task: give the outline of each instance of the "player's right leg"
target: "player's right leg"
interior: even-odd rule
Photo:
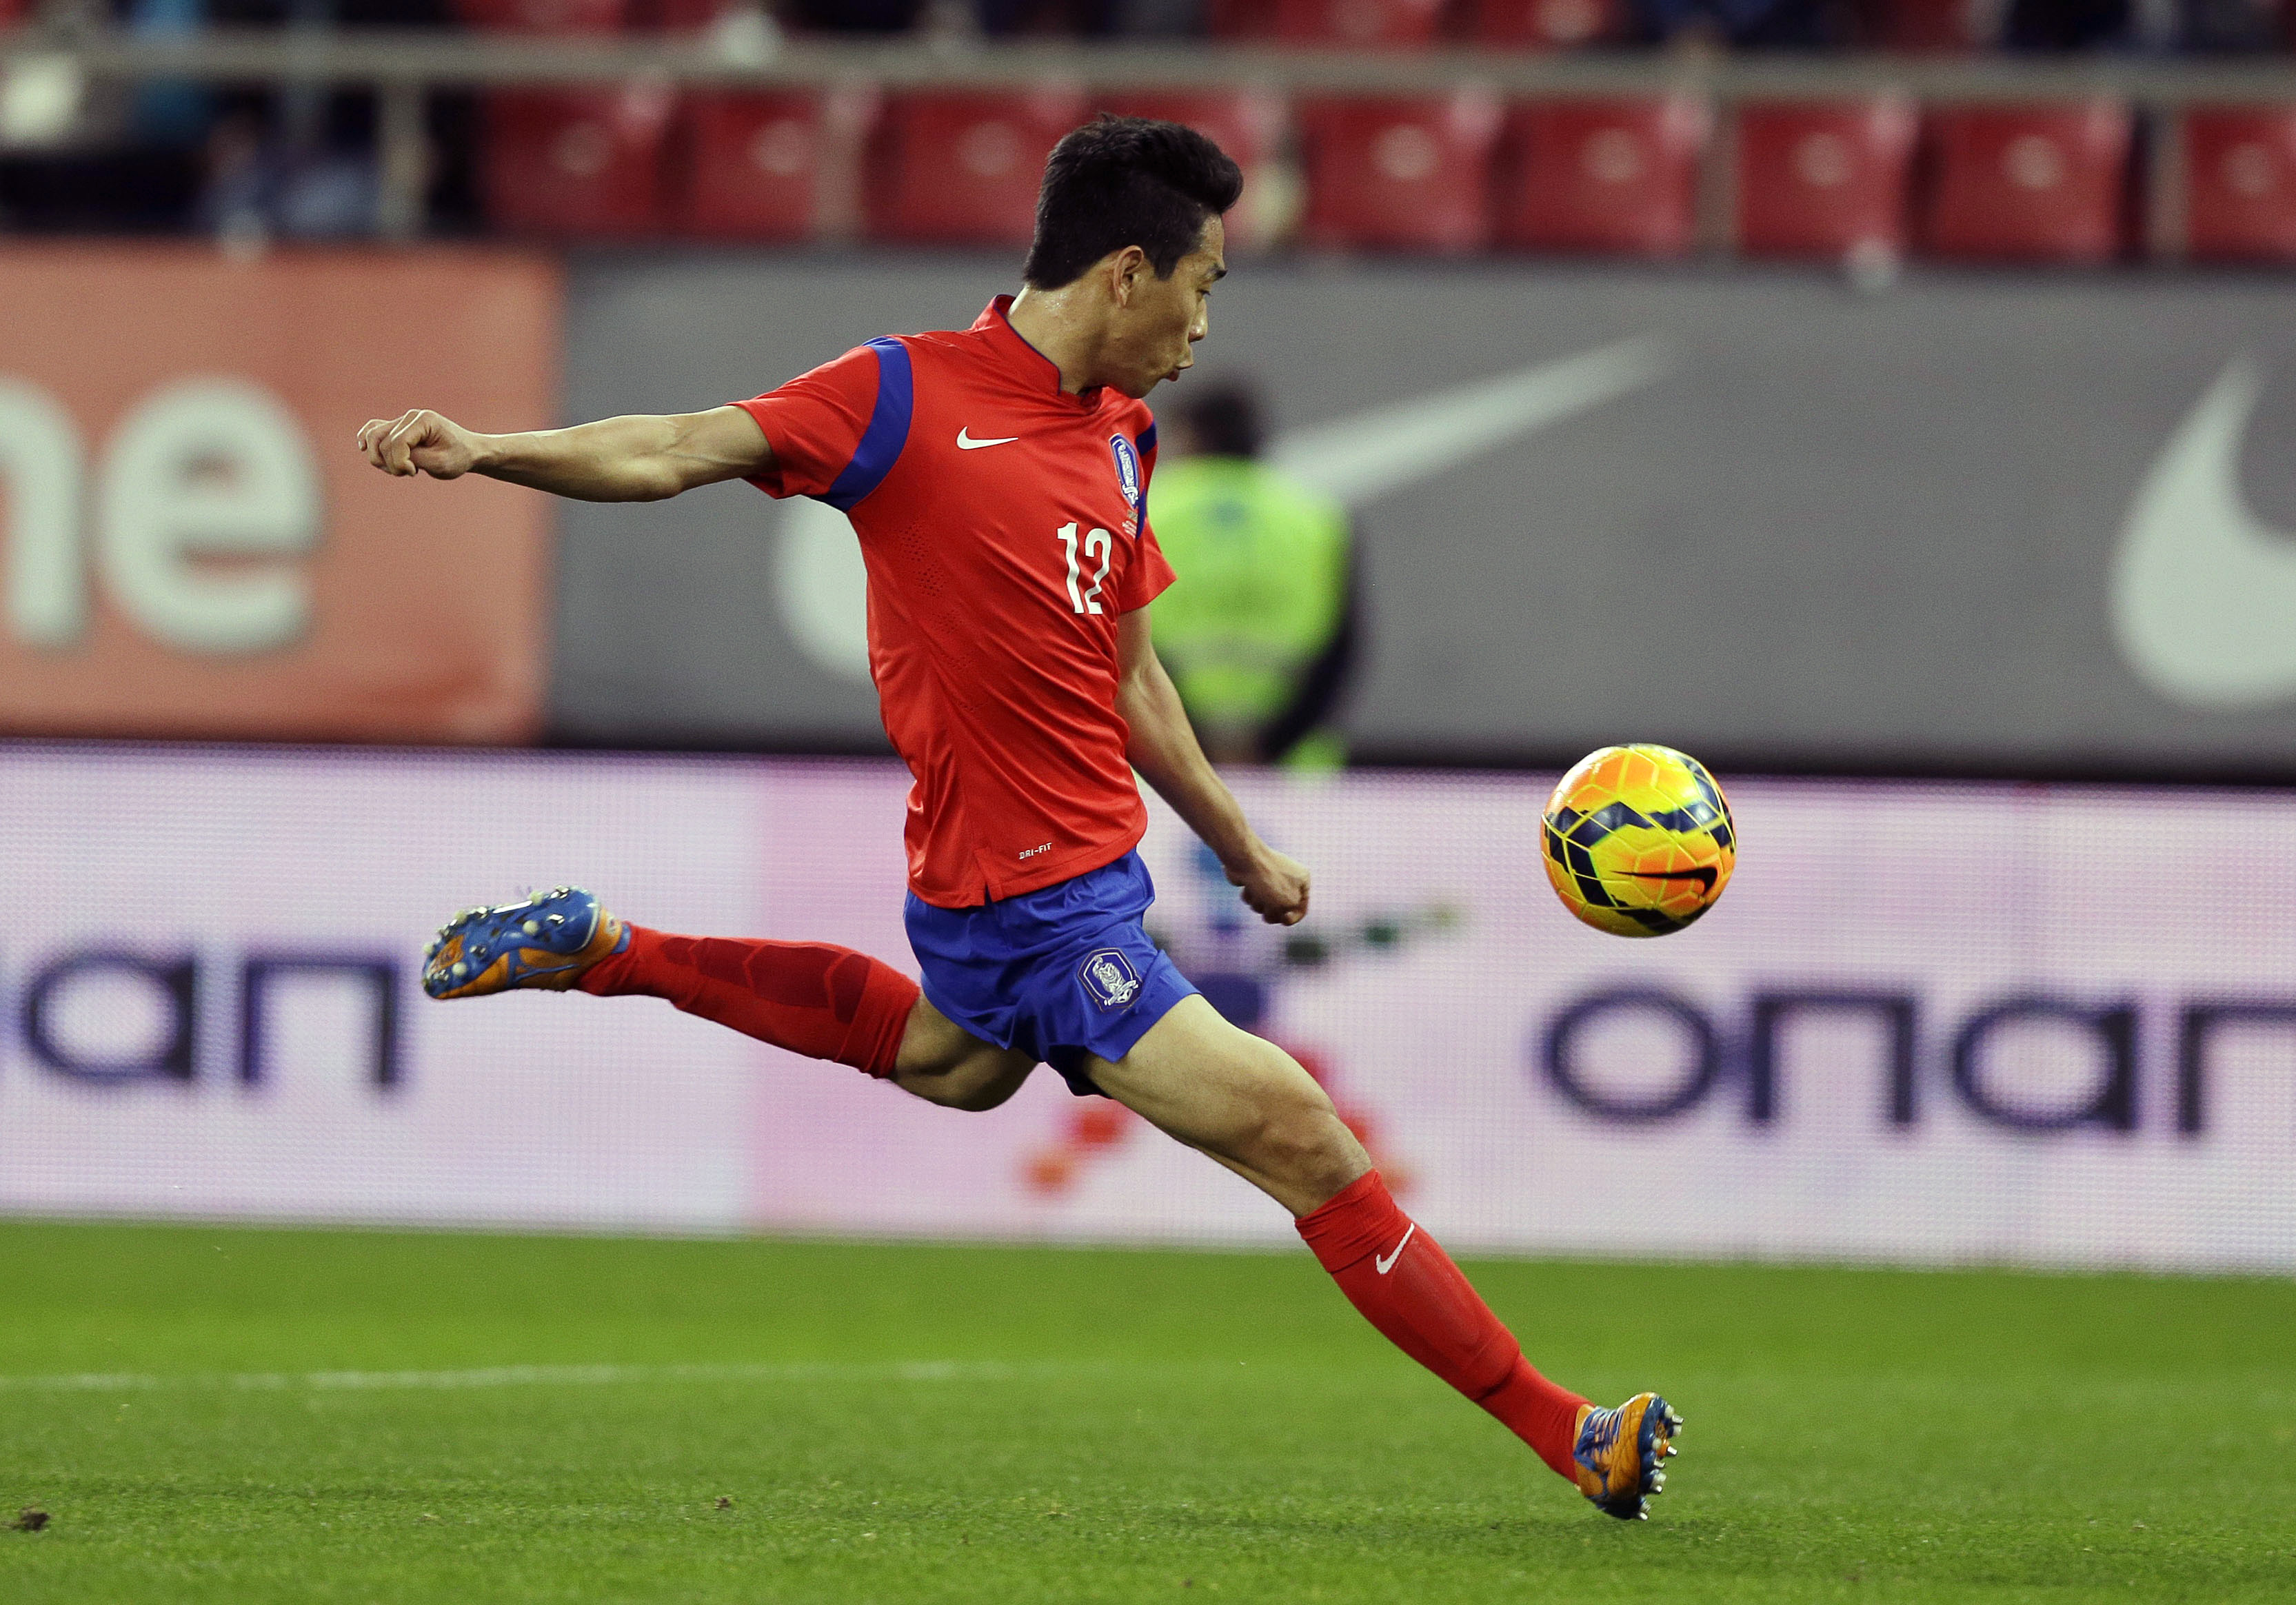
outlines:
[[[850,1065],[932,1102],[964,1110],[992,1109],[1016,1092],[1037,1061],[1030,1056],[983,1041],[946,1019],[907,977],[864,954],[832,945],[674,936],[631,925],[616,918],[586,890],[562,888],[516,904],[466,911],[447,923],[426,953],[423,987],[435,999],[463,998],[513,989],[580,990],[598,995],[648,995],[793,1052]]]
[[[1390,1341],[1505,1424],[1605,1513],[1629,1519],[1643,1517],[1646,1496],[1664,1487],[1663,1464],[1682,1421],[1661,1398],[1645,1393],[1605,1411],[1541,1376],[1444,1249],[1398,1207],[1324,1093],[1283,1050],[1226,1021],[1199,995],[1174,1005],[1119,1060],[1088,1060],[1092,1082],[1174,1137],[1203,1151],[1258,1186],[1294,1214],[1300,1234],[1351,1303]]]

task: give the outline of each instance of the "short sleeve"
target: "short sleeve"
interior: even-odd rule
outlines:
[[[875,409],[880,381],[880,362],[876,350],[863,345],[759,397],[734,404],[750,414],[762,430],[775,457],[771,471],[750,478],[750,482],[773,497],[825,494],[854,459]]]
[[[1128,612],[1147,605],[1172,584],[1177,577],[1151,529],[1144,524],[1136,539],[1136,549],[1124,571],[1119,612]]]

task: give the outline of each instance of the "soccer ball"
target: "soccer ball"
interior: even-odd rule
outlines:
[[[1695,758],[1664,746],[1639,743],[1603,748],[1576,764],[1559,782],[1541,818],[1545,867],[1554,889],[1572,915],[1601,930],[1628,937],[1653,937],[1682,929],[1702,915],[1722,894],[1735,864],[1734,826],[1726,799],[1708,771]]]

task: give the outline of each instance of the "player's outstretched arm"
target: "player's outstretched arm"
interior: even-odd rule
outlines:
[[[1306,917],[1310,880],[1305,866],[1268,847],[1252,830],[1239,804],[1204,755],[1174,685],[1152,644],[1148,609],[1143,607],[1123,614],[1119,623],[1119,680],[1116,708],[1130,729],[1128,759],[1219,858],[1232,884],[1241,887],[1244,902],[1269,923],[1292,925]]]
[[[558,430],[501,435],[478,434],[429,409],[414,409],[394,420],[371,420],[359,431],[357,444],[372,465],[396,477],[426,474],[445,480],[472,472],[576,499],[602,502],[662,500],[699,486],[767,472],[773,466],[773,452],[757,422],[743,409],[730,405],[691,414],[623,416]]]

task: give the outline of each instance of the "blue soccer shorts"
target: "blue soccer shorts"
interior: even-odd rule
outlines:
[[[1120,1059],[1181,999],[1197,991],[1147,937],[1141,921],[1154,897],[1152,880],[1136,851],[1095,871],[1035,891],[969,908],[946,910],[908,895],[904,921],[922,969],[922,991],[934,1008],[972,1034],[1002,1047],[1021,1049],[1054,1066],[1077,1095],[1102,1095],[1083,1062],[1087,1054],[1112,1062]]]

